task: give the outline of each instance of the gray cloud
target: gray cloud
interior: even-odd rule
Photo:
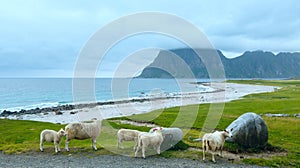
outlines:
[[[274,51],[286,50],[293,51],[299,51],[298,43],[300,38],[300,32],[298,28],[300,25],[300,18],[298,12],[300,8],[299,2],[295,1],[251,1],[231,7],[231,9],[226,19],[211,25],[207,32],[211,37],[213,42],[217,48],[233,52],[242,52],[246,50],[256,50],[258,49]]]
[[[138,12],[149,11],[154,11],[165,12],[177,15],[196,25],[201,30],[204,32],[215,47],[229,53],[239,53],[249,50],[255,50],[259,49],[272,51],[276,52],[281,51],[299,51],[300,35],[300,15],[298,14],[300,10],[300,3],[296,0],[271,0],[261,1],[257,0],[235,1],[224,1],[212,0],[198,1],[194,0],[184,1],[177,0],[167,1],[153,1],[141,2],[137,0],[129,2],[122,0],[117,2],[101,1],[89,4],[84,1],[67,1],[56,3],[49,1],[5,1],[0,2],[0,20],[1,24],[0,31],[0,76],[22,76],[25,72],[29,75],[52,76],[60,73],[64,75],[72,76],[72,71],[76,62],[77,57],[81,48],[93,33],[106,24],[119,17]],[[125,39],[123,43],[118,44],[117,50],[111,50],[106,59],[104,75],[111,75],[116,67],[122,60],[127,55],[141,48],[150,47],[157,47],[169,49],[184,46],[175,40],[168,40],[155,36],[154,38],[151,35],[133,39],[135,40]],[[173,24],[177,28],[180,32],[180,25]],[[124,28],[119,26],[120,31]]]

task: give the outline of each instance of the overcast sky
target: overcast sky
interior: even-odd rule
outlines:
[[[300,1],[296,0],[255,0],[243,1],[195,0],[191,1],[175,0],[159,0],[143,1],[137,0],[125,1],[60,1],[40,0],[30,1],[0,0],[0,77],[72,77],[77,58],[83,46],[96,31],[110,22],[123,16],[139,12],[152,11],[169,13],[179,16],[198,27],[207,37],[215,48],[219,49],[228,57],[240,56],[244,51],[262,50],[275,52],[286,51],[292,52],[299,51],[300,37]],[[137,51],[142,48],[154,47],[167,49],[183,47],[183,44],[173,39],[153,34],[145,34],[147,35],[128,38],[115,45],[107,54],[101,63],[97,77],[111,77],[118,66],[129,54]]]

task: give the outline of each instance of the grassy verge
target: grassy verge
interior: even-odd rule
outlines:
[[[18,120],[0,119],[0,151],[7,154],[33,153],[39,152],[39,140],[40,132],[45,129],[52,129],[57,131],[61,128],[65,128],[65,125],[56,124],[44,122]],[[72,140],[69,145],[71,152],[75,154],[81,152],[88,152],[92,151],[91,148],[91,140],[81,140],[83,141]],[[54,144],[45,142],[44,145],[44,153],[54,153]],[[99,150],[92,154],[109,154],[110,152],[104,150],[101,146]],[[65,137],[60,144],[62,151],[65,151],[63,150],[65,143]],[[64,154],[69,154],[66,152],[62,152]]]
[[[269,133],[269,145],[267,149],[243,149],[243,148],[233,144],[224,144],[228,151],[243,153],[244,152],[267,152],[263,150],[273,151],[277,152],[282,150],[287,151],[287,156],[277,156],[266,158],[244,159],[243,161],[247,163],[260,165],[263,166],[287,166],[296,167],[300,165],[300,118],[293,117],[294,114],[300,114],[300,80],[294,80],[271,81],[257,80],[246,81],[242,80],[240,81],[228,81],[231,82],[245,84],[249,84],[268,85],[282,87],[274,92],[269,93],[253,94],[245,96],[244,98],[226,103],[221,120],[217,126],[217,129],[225,129],[231,122],[244,113],[249,112],[254,112],[258,114],[276,113],[283,114],[290,114],[290,117],[263,117],[268,127]],[[162,112],[160,110],[145,114],[138,115],[127,117],[129,118],[123,117],[117,119],[135,120],[133,121],[145,122],[145,118],[151,118],[151,116],[159,116],[149,122],[169,128],[175,120],[182,107],[174,107],[166,109]],[[201,129],[205,120],[211,104],[201,104],[200,106],[196,105],[185,106],[184,111],[186,114],[198,107],[198,115],[191,130],[183,130],[187,132],[183,140],[183,141],[192,147],[200,148],[200,144],[190,141],[189,137],[198,137],[202,135]],[[177,157],[182,154],[172,153]],[[187,152],[185,156],[188,156],[191,152]],[[196,157],[196,155],[191,155],[194,157]]]
[[[254,112],[258,114],[274,113],[291,114],[291,115],[300,113],[300,80],[269,81],[257,80],[249,81],[232,81],[236,83],[255,84],[278,86],[282,88],[270,93],[253,94],[246,96],[242,99],[229,102],[225,104],[222,117],[216,129],[223,129],[243,113],[248,112]],[[131,128],[146,131],[150,128],[134,126],[126,124],[122,124],[115,121],[124,119],[144,122],[151,118],[150,122],[161,126],[168,127],[175,121],[179,114],[180,109],[185,116],[189,117],[191,111],[198,110],[198,114],[195,119],[192,129],[183,129],[186,134],[183,141],[191,147],[200,148],[200,144],[190,140],[190,137],[198,137],[202,135],[201,129],[205,120],[211,104],[202,104],[200,105],[193,105],[181,107],[177,107],[160,110],[149,113],[127,117],[115,118],[112,120],[105,121],[100,139],[100,144],[108,144],[105,148],[111,148],[114,152],[116,143],[115,136],[116,132],[111,128],[119,129],[120,128]],[[255,164],[265,166],[286,166],[297,167],[300,163],[300,118],[290,117],[263,117],[269,129],[269,142],[270,146],[287,151],[287,156],[277,156],[265,158],[245,159],[243,161],[250,164]],[[6,120],[0,119],[0,150],[6,153],[35,152],[39,152],[39,134],[41,130],[48,128],[58,130],[65,125],[61,125],[41,122]],[[197,151],[186,150],[184,151],[166,151],[161,154],[165,157],[183,157],[200,160],[202,155]],[[71,152],[91,151],[91,144],[90,140],[82,141],[75,140],[70,142]],[[226,144],[227,150],[241,152],[249,152],[233,144]],[[45,152],[49,151],[54,152],[54,148],[53,144],[47,144]],[[112,153],[101,148],[94,154],[107,154]],[[124,154],[132,155],[132,149],[128,149]],[[249,151],[259,152],[255,148]],[[128,143],[127,146],[134,146]],[[182,121],[183,127],[185,121]],[[61,145],[64,146],[64,140]]]
[[[56,130],[57,130],[64,126],[61,126],[56,124],[46,123],[41,123],[33,121],[25,121],[11,120],[1,119],[0,122],[0,150],[5,152],[6,153],[18,153],[26,151],[35,151],[38,149],[39,139],[39,134],[43,129],[48,128],[52,128]]]

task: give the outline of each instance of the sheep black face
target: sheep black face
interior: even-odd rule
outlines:
[[[224,133],[225,137],[230,137],[231,139],[232,135],[233,128],[232,128],[228,131],[229,130],[224,130],[225,135]]]

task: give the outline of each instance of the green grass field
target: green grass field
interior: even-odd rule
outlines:
[[[124,128],[131,128],[146,131],[150,128],[134,126],[126,124],[122,124],[116,121],[125,119],[143,122],[147,121],[162,126],[167,127],[171,126],[176,121],[176,125],[181,126],[186,134],[182,141],[192,147],[199,148],[201,144],[190,141],[189,137],[197,138],[202,135],[201,129],[205,120],[211,104],[202,104],[200,105],[192,105],[181,107],[170,108],[151,112],[146,114],[136,115],[128,117],[115,118],[104,122],[103,130],[99,139],[99,144],[104,144],[105,149],[100,147],[100,150],[93,153],[98,155],[117,152],[123,152],[116,148],[116,133],[115,129]],[[227,81],[229,82],[251,84],[256,84],[278,86],[282,88],[274,92],[248,95],[241,99],[225,103],[225,105],[221,119],[217,126],[217,129],[224,129],[234,120],[242,114],[246,112],[254,112],[258,114],[274,113],[289,114],[300,114],[300,80],[265,81],[263,80],[249,80],[247,81]],[[269,146],[288,152],[286,156],[277,156],[265,158],[244,159],[243,162],[266,166],[285,167],[299,167],[300,163],[300,118],[292,117],[263,117],[269,129]],[[63,125],[41,122],[8,120],[0,119],[0,151],[6,153],[39,152],[39,134],[41,130],[48,128],[59,130]],[[201,160],[201,155],[198,151],[185,150],[183,151],[166,151],[161,154],[164,157],[183,157]],[[82,141],[72,140],[69,146],[72,153],[81,152],[92,152],[91,147],[91,140],[86,140]],[[225,144],[225,148],[230,151],[247,152],[265,152],[264,150],[250,149],[245,150],[236,145],[229,144]],[[54,145],[49,143],[45,145],[45,152],[54,152]],[[189,116],[195,116],[190,129],[184,127],[190,121]],[[125,155],[132,155],[132,149],[130,148],[123,151]],[[190,113],[196,109],[199,111],[197,115]],[[124,145],[133,146],[131,142]],[[62,141],[61,147],[64,147],[64,141]],[[176,120],[179,116],[180,121]],[[62,152],[64,155],[66,152]]]

